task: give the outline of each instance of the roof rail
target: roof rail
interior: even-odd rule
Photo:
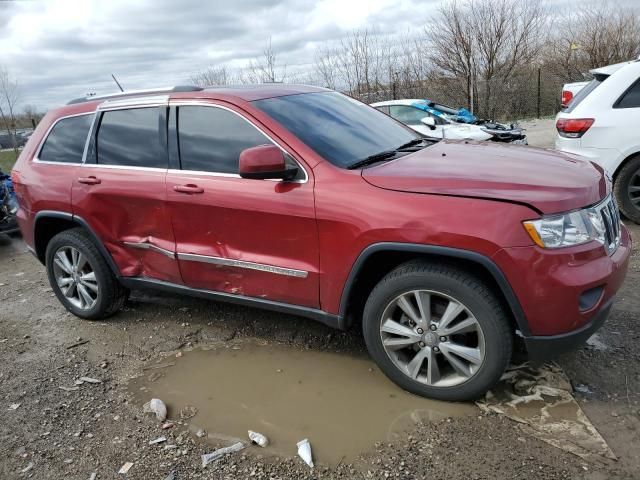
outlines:
[[[205,90],[201,87],[192,85],[182,85],[178,86],[160,88],[137,90],[133,90],[102,95],[92,95],[74,99],[68,102],[67,105],[76,104],[90,101],[99,100],[123,98],[134,96],[138,96],[164,93],[185,92],[191,92]]]

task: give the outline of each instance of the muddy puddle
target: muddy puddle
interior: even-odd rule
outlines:
[[[160,398],[168,405],[169,419],[180,419],[180,411],[186,406],[196,406],[197,414],[188,420],[192,433],[202,428],[208,432],[207,440],[213,445],[225,445],[236,439],[247,441],[247,430],[257,431],[267,436],[271,443],[267,449],[252,448],[247,450],[262,454],[295,456],[297,441],[309,438],[317,462],[330,465],[352,460],[373,447],[375,442],[393,440],[411,428],[416,422],[429,421],[476,412],[474,405],[432,401],[406,393],[390,382],[367,357],[354,357],[349,355],[297,349],[293,347],[274,344],[240,343],[232,346],[186,351],[179,357],[165,357],[149,365],[142,376],[131,381],[130,388],[141,405],[152,398]]]

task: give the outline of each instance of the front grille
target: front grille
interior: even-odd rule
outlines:
[[[618,208],[613,195],[609,195],[606,199],[595,207],[596,210],[602,218],[604,228],[605,240],[604,244],[606,252],[610,255],[616,250],[620,243],[620,234],[621,230],[620,225],[620,217]]]

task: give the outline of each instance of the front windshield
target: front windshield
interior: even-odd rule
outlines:
[[[321,156],[336,166],[346,168],[368,157],[397,148],[421,137],[383,113],[337,92],[315,92],[277,97],[251,102],[257,107],[278,122]]]

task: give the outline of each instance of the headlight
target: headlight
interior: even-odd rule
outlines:
[[[542,248],[557,248],[582,244],[594,240],[602,244],[605,244],[605,226],[601,215],[594,207],[559,215],[547,216],[537,220],[523,222],[525,228],[534,242]]]

